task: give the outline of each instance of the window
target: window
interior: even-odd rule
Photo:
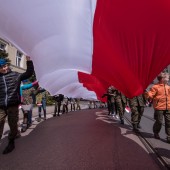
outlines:
[[[1,51],[5,51],[6,47],[6,44],[0,41],[0,49]]]
[[[22,66],[21,63],[22,58],[23,54],[21,52],[17,51],[16,60],[16,66],[21,67]]]

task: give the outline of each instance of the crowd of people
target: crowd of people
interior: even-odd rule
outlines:
[[[159,134],[162,126],[163,121],[163,117],[164,117],[165,123],[165,132],[167,136],[167,142],[170,143],[170,86],[168,85],[169,79],[169,74],[165,72],[161,72],[157,77],[158,82],[153,85],[149,90],[146,89],[141,95],[137,96],[134,97],[130,99],[128,98],[113,86],[110,86],[107,90],[107,92],[101,97],[107,97],[108,115],[112,115],[112,116],[120,119],[120,123],[124,125],[124,118],[125,108],[126,106],[130,108],[131,112],[131,122],[134,132],[138,132],[141,127],[140,123],[143,115],[145,106],[151,106],[151,102],[153,104],[154,112],[154,116],[155,122],[153,126],[153,132],[154,136],[156,139],[160,139],[160,138]]]
[[[32,124],[32,111],[34,106],[36,105],[38,109],[38,116],[37,121],[46,120],[46,100],[48,95],[50,95],[47,91],[39,86],[38,81],[31,82],[29,79],[34,73],[34,69],[33,62],[31,61],[29,56],[27,56],[27,70],[23,73],[19,73],[11,70],[8,64],[4,58],[0,58],[0,140],[2,137],[6,117],[8,117],[8,122],[10,129],[8,137],[8,144],[2,153],[5,154],[10,153],[15,147],[15,139],[20,133],[18,129],[19,115],[19,105],[23,113],[23,120],[22,124],[21,133],[24,133]],[[154,116],[155,122],[153,126],[153,131],[155,139],[160,139],[159,133],[162,126],[163,116],[165,120],[165,131],[167,135],[167,142],[170,143],[170,86],[168,85],[169,77],[169,73],[162,73],[157,76],[158,82],[154,85],[148,90],[144,91],[143,94],[134,97],[130,99],[128,98],[121,92],[113,86],[110,86],[107,91],[102,97],[107,97],[107,105],[103,102],[99,101],[89,101],[89,108],[98,108],[97,102],[98,102],[100,108],[108,107],[108,115],[111,115],[120,120],[120,124],[124,124],[124,115],[126,106],[130,107],[131,111],[131,121],[134,132],[138,132],[141,127],[140,122],[141,122],[145,107],[147,103],[152,101],[154,110]],[[62,94],[58,94],[52,97],[55,101],[54,112],[53,117],[60,116],[60,114],[68,113],[68,105],[70,104],[71,111],[81,110],[80,103],[80,98],[68,98]],[[43,109],[43,117],[41,113]]]
[[[15,147],[15,138],[20,137],[19,122],[19,109],[21,109],[23,114],[23,118],[21,126],[21,133],[24,133],[32,124],[32,115],[33,107],[37,105],[38,118],[35,120],[39,122],[42,120],[46,120],[46,108],[47,98],[50,94],[44,89],[40,87],[37,80],[32,83],[30,79],[34,72],[33,62],[31,61],[29,56],[27,56],[27,70],[23,73],[19,73],[11,70],[7,62],[4,58],[0,58],[0,138],[1,140],[4,129],[4,125],[7,117],[10,130],[8,137],[8,144],[2,153],[5,154],[10,153]],[[54,113],[54,118],[56,115],[60,116],[60,112],[64,113],[68,113],[68,104],[72,105],[71,106],[71,111],[81,110],[80,102],[80,98],[69,98],[61,94],[53,96],[55,102]],[[42,109],[43,111],[43,117],[42,114]]]
[[[61,114],[68,113],[68,105],[70,105],[70,111],[82,110],[81,109],[80,102],[80,98],[67,98],[69,97],[62,95],[64,94],[60,94],[53,96],[53,97],[55,101],[55,105],[53,117],[60,116],[60,112]]]

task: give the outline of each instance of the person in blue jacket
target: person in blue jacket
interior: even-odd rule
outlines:
[[[28,128],[31,126],[32,122],[32,113],[33,105],[34,105],[32,93],[33,89],[33,87],[38,85],[38,81],[35,81],[31,83],[28,83],[28,80],[24,80],[22,85],[20,87],[21,103],[21,107],[23,114],[23,122],[21,130],[21,132],[25,132],[27,129]]]

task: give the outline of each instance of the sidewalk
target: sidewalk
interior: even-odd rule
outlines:
[[[42,120],[41,122],[37,122],[36,119],[38,116],[38,107],[34,107],[33,109],[32,116],[33,123],[31,127],[29,129],[28,128],[26,132],[22,133],[21,132],[21,136],[26,136],[36,128],[38,124],[42,122],[43,120],[43,109],[41,113],[42,115]],[[54,109],[54,105],[50,105],[52,106],[47,106],[46,110],[47,114],[47,119],[51,118],[53,117]],[[2,139],[8,136],[9,128],[7,121],[6,122],[4,128],[4,130],[3,134]],[[19,123],[22,124],[23,120],[23,114],[21,109],[19,112]],[[88,107],[87,102],[82,102],[82,104],[80,104],[82,110],[83,109],[87,109]],[[71,111],[70,106],[69,104],[68,108],[69,112]],[[21,127],[19,127],[19,130],[21,130]]]
[[[54,107],[56,106],[52,105],[51,106],[47,106],[47,110],[46,108],[47,114],[53,114],[54,112]],[[32,117],[38,117],[38,108],[36,107],[33,108],[33,113]],[[80,104],[82,110],[83,109],[87,109],[88,107],[87,102],[82,102],[82,104]],[[21,110],[20,109],[19,115],[19,119],[22,119],[23,118],[23,114]],[[71,108],[69,107],[71,107],[69,103],[68,108],[68,110],[71,111]],[[41,111],[42,114],[42,118],[43,116],[43,109],[42,112]]]

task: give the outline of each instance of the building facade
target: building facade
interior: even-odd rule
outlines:
[[[5,50],[8,54],[8,55],[9,60],[10,58],[11,64],[10,66],[13,71],[21,72],[21,73],[25,71],[26,67],[26,59],[25,55],[16,48],[11,44],[1,38],[0,39],[0,50],[4,51]]]

